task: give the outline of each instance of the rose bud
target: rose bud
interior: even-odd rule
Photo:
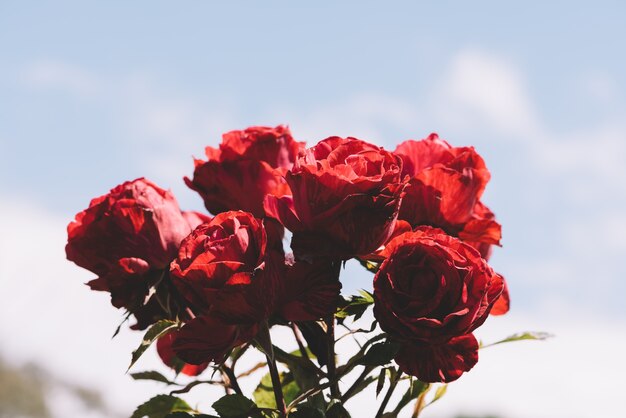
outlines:
[[[168,333],[157,340],[157,344],[156,345],[158,354],[165,365],[179,372],[189,376],[197,376],[209,366],[207,362],[198,365],[186,363],[177,356],[172,347],[176,333],[175,331]]]
[[[385,258],[374,278],[374,313],[382,329],[389,334],[391,339],[399,342],[402,347],[395,360],[402,370],[425,381],[453,381],[474,365],[477,358],[477,346],[470,333],[484,322],[504,287],[502,277],[493,271],[476,249],[439,229],[422,227],[399,236],[387,244],[383,251]]]
[[[285,195],[291,193],[282,175],[287,170],[291,168],[299,151],[303,144],[295,141],[287,127],[279,126],[275,128],[265,127],[251,127],[242,131],[234,131],[224,134],[219,150],[208,146],[205,150],[208,161],[196,160],[193,179],[185,178],[186,184],[201,195],[208,210],[214,214],[230,210],[242,210],[250,212],[260,218],[264,216],[263,201],[266,194]]]
[[[293,232],[292,247],[296,258],[312,260],[317,257],[329,257],[333,259],[347,259],[372,252],[388,239],[393,230],[404,186],[401,180],[401,162],[400,158],[372,144],[353,138],[330,137],[322,141],[299,156],[292,170],[285,176],[294,196],[267,196],[265,204],[267,215],[280,220],[283,225]]]
[[[91,271],[100,277],[87,283],[92,289],[111,292],[112,305],[118,308],[126,308],[138,318],[137,328],[144,328],[155,320],[170,316],[173,312],[165,312],[155,297],[167,298],[164,292],[168,293],[167,272],[170,262],[176,255],[180,242],[192,229],[192,225],[207,217],[199,214],[181,212],[177,202],[171,192],[162,189],[144,178],[118,185],[107,194],[92,200],[88,208],[76,215],[75,221],[68,225],[68,242],[66,246],[67,258],[78,265]],[[156,287],[156,294],[152,295],[149,290]]]
[[[495,220],[494,214],[479,200],[490,178],[490,174],[483,160],[472,147],[453,147],[433,133],[427,138],[420,141],[409,140],[398,145],[394,153],[403,159],[403,175],[411,177],[400,208],[398,219],[407,221],[414,228],[421,225],[427,225],[440,228],[449,234],[461,238],[479,250],[484,258],[488,259],[492,244],[499,244],[501,236],[501,226]]]
[[[198,312],[210,313],[230,324],[250,324],[260,322],[270,315],[274,307],[274,299],[283,256],[281,253],[274,255],[275,251],[267,251],[267,235],[261,220],[257,219],[249,213],[240,211],[230,211],[219,214],[209,222],[198,226],[181,244],[178,256],[171,264],[172,280],[181,293]]]

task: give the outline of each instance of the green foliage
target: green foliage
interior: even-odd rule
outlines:
[[[173,412],[184,412],[193,411],[193,409],[183,400],[174,396],[168,395],[158,395],[138,407],[131,416],[131,418],[165,418]]]
[[[348,412],[339,400],[333,399],[329,404],[327,408],[326,415],[327,418],[351,418]]]
[[[216,401],[212,406],[221,418],[248,418],[258,409],[253,401],[242,395],[236,394],[231,394],[223,397]]]
[[[398,416],[402,409],[406,406],[412,401],[416,399],[421,395],[426,393],[426,391],[430,388],[430,384],[412,378],[410,381],[409,387],[396,406],[392,412],[385,414],[385,418],[393,418]]]
[[[176,385],[176,383],[168,379],[159,372],[157,371],[142,371],[144,372],[131,373],[130,376],[135,380],[151,380],[160,382],[164,383],[168,385]]]
[[[372,345],[371,347],[359,361],[359,364],[373,366],[383,366],[390,363],[399,350],[400,346],[398,343],[388,340],[383,342]]]
[[[132,356],[131,362],[128,368],[129,369],[132,367],[145,351],[149,348],[151,344],[159,338],[180,325],[177,322],[169,320],[160,320],[149,328],[144,337],[141,343],[135,351],[133,351]]]
[[[270,374],[264,375],[253,394],[254,402],[255,400],[257,406],[263,408],[271,408],[273,409],[277,407]],[[282,389],[284,395],[285,403],[288,404],[294,400],[300,393],[300,389],[291,372],[286,373],[280,373],[280,378]]]
[[[552,335],[548,333],[544,332],[539,332],[529,331],[527,332],[517,333],[510,336],[502,340],[492,343],[485,345],[481,344],[481,348],[484,348],[500,344],[511,342],[527,340],[545,340],[552,337]]]
[[[305,403],[298,406],[297,410],[294,411],[289,414],[289,418],[326,418],[326,414],[322,409],[309,405]]]
[[[344,299],[338,308],[337,312],[335,313],[335,317],[341,322],[348,317],[353,316],[353,320],[356,321],[361,318],[361,317],[370,305],[374,304],[374,299],[372,294],[364,290],[359,290],[360,296],[356,295],[352,295],[349,299]]]

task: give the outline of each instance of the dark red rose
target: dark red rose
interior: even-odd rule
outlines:
[[[279,271],[275,271],[276,265],[282,264],[282,254],[272,254],[276,251],[267,252],[267,235],[261,220],[257,219],[249,213],[240,211],[231,211],[219,214],[209,222],[200,225],[182,241],[177,259],[172,262],[171,269],[172,280],[184,297],[200,312],[216,315],[228,323],[239,324],[260,322],[269,316],[273,308]]]
[[[289,321],[313,321],[324,318],[330,314],[334,313],[337,307],[341,286],[339,278],[340,263],[326,260],[318,260],[312,263],[300,260],[296,261],[289,256],[286,260],[286,269],[284,279],[282,283],[282,296],[277,306],[280,316]]]
[[[434,345],[418,342],[404,343],[394,359],[402,371],[410,375],[418,377],[422,382],[451,382],[458,379],[463,373],[468,371],[478,362],[478,342],[472,333],[454,338],[444,344]]]
[[[467,335],[483,323],[503,290],[504,284],[502,277],[493,271],[476,249],[438,229],[423,226],[414,231],[400,235],[387,244],[383,252],[385,259],[374,279],[375,315],[381,327],[393,339],[402,343],[399,364],[404,371],[423,379],[434,381],[432,369],[425,368],[429,361],[448,382],[473,366],[476,354],[469,350],[474,346]],[[411,355],[401,355],[416,352],[432,356],[409,362]],[[464,336],[463,340],[453,340]]]
[[[322,256],[338,259],[347,259],[357,255],[369,254],[387,240],[393,230],[404,186],[401,180],[401,158],[376,146],[354,138],[329,137],[302,153],[286,177],[294,196],[268,196],[264,205],[268,215],[280,220],[282,224],[293,232],[292,247],[297,258],[311,258]]]
[[[203,215],[192,213],[182,213],[172,193],[162,189],[144,178],[118,185],[107,194],[92,200],[88,208],[76,215],[75,221],[68,225],[68,242],[66,246],[67,258],[78,265],[91,271],[100,277],[87,283],[92,289],[110,292],[112,303],[115,307],[128,309],[138,318],[137,328],[144,328],[154,321],[175,314],[174,305],[171,312],[164,312],[163,303],[154,299],[160,297],[176,302],[165,294],[169,291],[167,273],[171,260],[175,257],[181,240],[192,231],[192,227]]]
[[[206,146],[206,155],[209,161],[195,160],[194,179],[185,178],[186,184],[201,195],[208,210],[215,214],[230,210],[242,210],[250,212],[259,217],[264,217],[263,200],[266,194],[273,194],[279,196],[290,194],[289,189],[282,175],[287,170],[291,168],[303,144],[295,141],[286,126],[279,126],[275,128],[265,127],[252,127],[242,131],[234,131],[224,134],[219,149]]]
[[[493,214],[485,205],[480,202],[480,198],[490,178],[490,174],[483,160],[472,147],[453,147],[433,133],[427,138],[420,141],[409,140],[402,143],[395,149],[395,154],[403,159],[403,174],[411,178],[403,199],[398,218],[409,222],[414,228],[423,224],[440,228],[450,234],[456,236],[476,247],[487,260],[491,245],[499,243],[501,236],[501,226],[496,222]]]
[[[86,210],[76,215],[76,219],[68,225],[68,242],[66,249],[68,259],[98,275],[106,274],[110,269],[118,264],[118,260],[129,257],[142,259],[152,268],[162,268],[167,267],[176,254],[181,240],[192,231],[171,192],[164,190],[147,180],[141,178],[130,182],[126,182],[114,188],[106,195],[93,199]]]
[[[157,351],[159,356],[165,365],[186,375],[191,376],[196,376],[203,372],[208,366],[207,362],[198,365],[186,363],[177,356],[172,347],[176,333],[177,332],[170,332],[157,340]]]
[[[258,324],[242,325],[227,324],[218,318],[210,315],[203,315],[192,320],[186,324],[178,331],[174,331],[172,347],[177,357],[192,365],[202,365],[208,362],[220,363],[232,348],[251,341],[256,335],[258,331]]]

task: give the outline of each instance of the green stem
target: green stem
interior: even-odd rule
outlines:
[[[390,386],[381,405],[380,406],[376,415],[376,418],[382,417],[382,416],[387,405],[400,379],[402,372],[398,370],[395,374],[390,382]]]
[[[269,371],[272,383],[276,404],[281,418],[287,418],[287,412],[282,390],[282,386],[276,363],[268,325],[266,321],[260,329],[256,339],[259,345],[263,350],[266,356]]]
[[[340,399],[341,395],[339,388],[338,381],[336,374],[336,363],[334,347],[335,343],[334,331],[335,321],[334,314],[325,319],[327,330],[327,351],[328,363],[327,365],[328,377],[330,384],[331,397],[335,399]]]

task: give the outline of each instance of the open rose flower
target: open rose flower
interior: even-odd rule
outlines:
[[[386,245],[384,252],[385,259],[374,279],[375,315],[382,329],[388,333],[392,339],[401,343],[401,348],[395,359],[402,370],[424,381],[453,381],[476,363],[478,346],[471,332],[483,323],[502,292],[504,284],[501,276],[494,272],[474,248],[458,239],[445,234],[442,230],[428,227],[423,227],[399,236]]]
[[[278,271],[276,266],[282,264],[282,254],[272,254],[276,251],[267,252],[267,236],[263,223],[248,212],[238,211],[230,211],[219,214],[209,222],[199,225],[181,244],[178,256],[171,264],[171,273],[174,284],[197,312],[210,312],[230,323],[252,323],[259,322],[271,314],[276,293]]]
[[[437,227],[468,242],[480,251],[484,258],[488,258],[491,244],[499,244],[501,236],[501,227],[495,220],[495,216],[485,205],[480,202],[480,198],[490,178],[490,174],[483,160],[472,147],[453,147],[433,133],[427,138],[420,141],[411,140],[400,143],[394,153],[403,159],[403,174],[411,177],[400,210],[398,219],[407,221],[412,227],[427,225]]]
[[[219,149],[207,147],[205,151],[208,161],[196,160],[193,179],[185,178],[186,184],[201,195],[208,210],[215,214],[230,210],[242,210],[250,212],[259,217],[264,217],[263,200],[266,194],[282,196],[290,193],[282,174],[292,167],[298,153],[303,144],[294,140],[286,126],[279,126],[275,128],[265,127],[251,127],[242,131],[234,131],[224,134]]]
[[[329,137],[300,155],[286,178],[293,196],[268,196],[264,205],[268,215],[280,220],[283,225],[293,232],[292,247],[296,258],[330,257],[336,259],[347,259],[372,252],[388,239],[393,230],[404,186],[401,180],[401,158],[376,146],[354,138]]]
[[[125,308],[134,313],[138,320],[137,328],[143,328],[157,319],[168,316],[159,303],[148,295],[153,286],[159,287],[158,298],[167,292],[167,273],[170,263],[176,256],[180,242],[200,222],[209,218],[201,214],[181,212],[177,202],[171,192],[162,189],[146,179],[140,178],[117,186],[106,195],[93,199],[87,209],[77,214],[75,220],[68,225],[68,242],[66,246],[67,258],[78,265],[91,271],[100,277],[87,283],[93,290],[110,291],[113,305],[119,308]]]

